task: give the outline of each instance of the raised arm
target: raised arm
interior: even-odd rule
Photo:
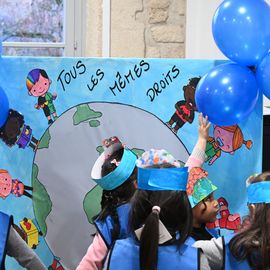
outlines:
[[[28,246],[24,240],[20,237],[13,227],[12,225],[10,228],[9,237],[7,243],[7,255],[14,257],[21,266],[29,270],[48,270],[45,266],[41,261],[35,252],[30,248]]]
[[[189,166],[189,170],[194,167],[202,167],[203,164],[205,160],[205,154],[206,146],[209,134],[209,129],[211,125],[211,124],[208,120],[208,116],[204,117],[201,113],[199,115],[198,138],[196,143],[188,160],[185,166]]]

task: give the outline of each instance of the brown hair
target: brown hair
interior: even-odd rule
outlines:
[[[222,126],[221,128],[225,130],[234,134],[233,137],[233,150],[235,150],[239,149],[242,145],[243,143],[249,150],[252,146],[252,141],[250,140],[245,141],[244,138],[243,134],[239,126],[237,125],[233,125],[229,126]]]
[[[256,269],[265,270],[270,266],[270,226],[270,203],[259,203],[255,205],[255,212],[254,217],[252,217],[250,226],[232,238],[229,244],[229,248],[233,256],[239,261],[246,260],[249,264],[252,269]],[[250,180],[251,185],[259,182],[270,181],[270,171],[268,171],[256,176]]]

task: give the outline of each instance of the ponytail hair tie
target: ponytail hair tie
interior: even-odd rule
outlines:
[[[152,212],[155,213],[159,214],[161,209],[159,206],[153,206],[152,208]]]

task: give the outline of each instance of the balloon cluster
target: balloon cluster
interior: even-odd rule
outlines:
[[[215,13],[212,22],[212,31],[215,42],[224,55],[233,61],[222,65],[216,66],[200,80],[196,90],[196,103],[199,111],[208,116],[211,122],[218,125],[230,125],[238,123],[249,115],[255,107],[259,94],[259,89],[262,89],[264,95],[270,98],[270,14],[270,6],[265,0],[225,0],[220,4]]]

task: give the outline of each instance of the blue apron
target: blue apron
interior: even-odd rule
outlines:
[[[219,238],[220,236],[219,230],[215,228],[210,229],[206,227],[206,229],[209,233],[212,237],[213,235],[213,238]]]
[[[192,242],[189,237],[184,244],[178,249],[176,245],[165,245],[159,246],[158,251],[158,263],[157,270],[171,269],[178,270],[195,270],[199,269],[199,250],[191,246]],[[122,240],[117,240],[114,245],[111,252],[108,264],[108,269],[115,270],[140,270],[139,261],[139,242],[134,239],[130,237]]]
[[[112,244],[112,232],[114,225],[114,223],[112,218],[109,214],[109,216],[107,216],[105,220],[101,221],[97,219],[95,222],[96,227],[99,234],[100,234],[109,250]],[[119,235],[119,239],[121,239],[125,238],[129,236],[128,229],[128,219],[130,207],[130,204],[124,204],[122,205],[117,207],[117,215],[118,213],[120,231]]]
[[[0,213],[0,265],[1,265],[0,269],[5,269],[5,264],[6,248],[6,244],[8,239],[11,222],[11,217],[1,212]]]
[[[242,270],[247,270],[251,269],[247,261],[239,261],[234,258],[231,254],[229,248],[229,244],[230,240],[234,237],[234,234],[228,234],[230,235],[223,236],[223,255],[224,253],[223,262],[223,269],[226,270],[239,270],[244,269]]]

